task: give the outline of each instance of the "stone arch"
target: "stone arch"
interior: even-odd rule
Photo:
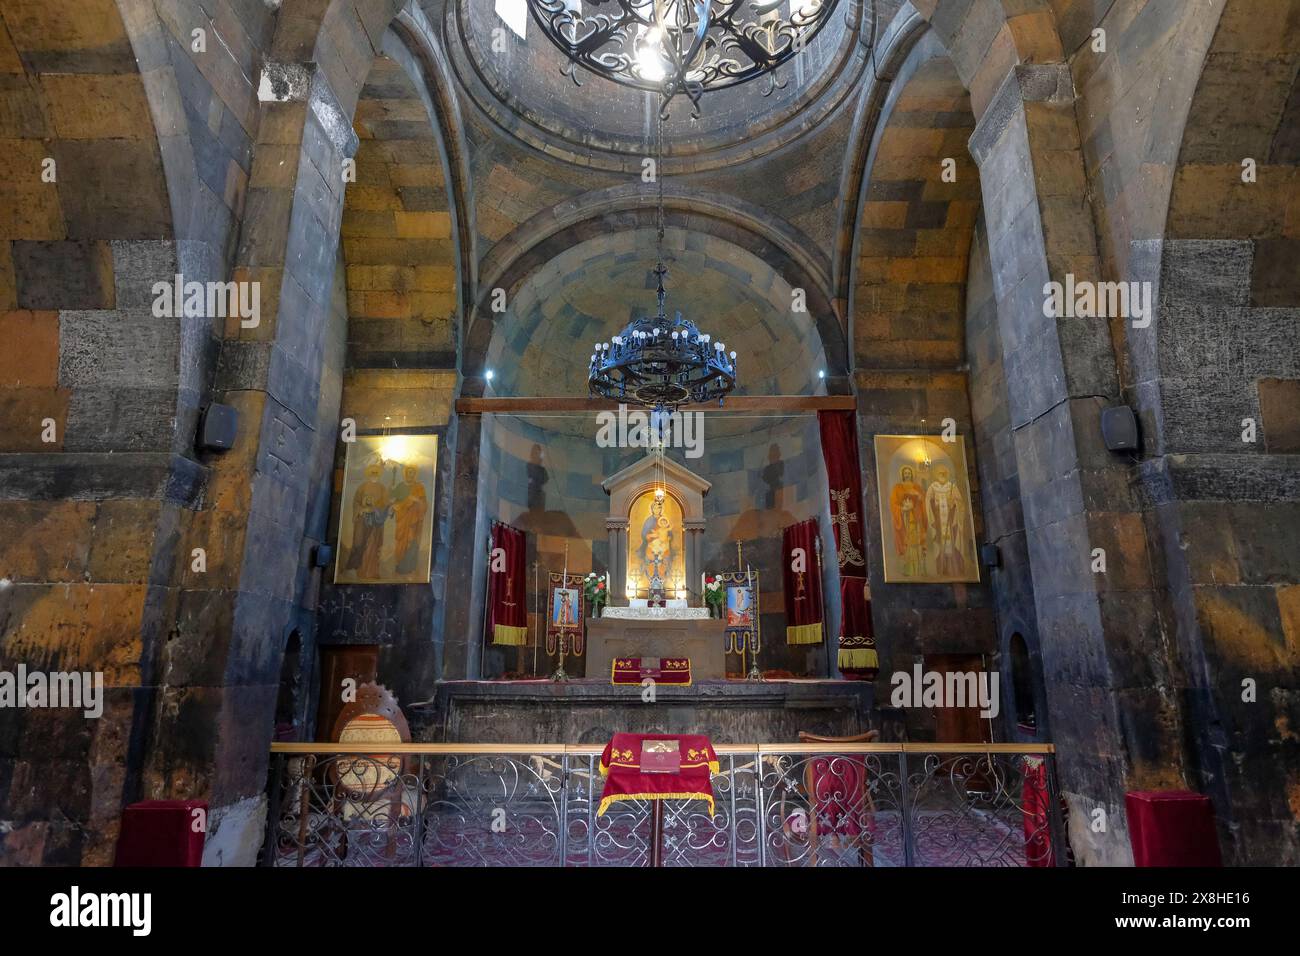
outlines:
[[[1153,454],[1208,452],[1262,454],[1300,450],[1300,430],[1280,409],[1292,398],[1267,382],[1300,379],[1291,311],[1300,306],[1300,287],[1295,266],[1300,247],[1296,197],[1300,180],[1300,18],[1284,4],[1258,5],[1229,0],[1224,8],[1192,96],[1174,170],[1163,242],[1155,328],[1127,330],[1139,391],[1146,387],[1158,401],[1145,402],[1143,421]],[[1271,439],[1265,419],[1258,442],[1243,442],[1241,418],[1262,418],[1276,406]],[[1253,162],[1253,181],[1247,182],[1246,160]],[[1220,328],[1218,334],[1202,335],[1212,324]],[[1238,108],[1249,97],[1252,109]]]
[[[655,212],[643,187],[618,186],[571,200],[533,218],[493,248],[483,263],[480,299],[470,319],[463,361],[465,395],[482,394],[484,363],[495,322],[492,301],[494,289],[504,289],[508,300],[531,273],[561,251],[594,236],[654,226]],[[716,237],[745,250],[770,264],[792,288],[803,288],[807,294],[807,308],[825,348],[829,384],[847,373],[847,361],[843,334],[829,301],[827,271],[810,244],[794,228],[745,203],[671,186],[665,188],[665,217],[667,225]]]
[[[192,448],[198,411],[211,367],[213,325],[201,318],[170,319],[153,314],[154,284],[182,272],[199,281],[223,277],[230,228],[238,215],[245,169],[222,166],[222,188],[207,193],[207,216],[194,214],[200,201],[186,98],[178,92],[173,74],[191,65],[173,33],[139,0],[8,2],[0,13],[0,77],[6,105],[0,127],[7,158],[0,195],[0,335],[24,345],[0,363],[1,551],[11,586],[1,598],[0,660],[105,674],[103,719],[79,726],[55,715],[24,715],[13,738],[23,759],[3,758],[0,773],[31,806],[60,807],[50,820],[0,801],[0,816],[23,820],[0,840],[0,857],[18,863],[93,864],[111,860],[119,799],[136,796],[158,645],[163,639],[175,535],[201,496],[205,471]],[[41,441],[44,419],[52,419],[55,441]],[[225,117],[224,101],[209,114]]]
[[[400,60],[387,55],[376,58],[359,100],[353,128],[360,138],[355,160],[357,179],[344,192],[341,230],[348,299],[348,366],[354,368],[455,368],[459,310],[457,298],[459,258],[452,230],[452,208],[435,135],[418,89]]]
[[[1124,463],[1111,457],[1094,437],[1101,409],[1116,402],[1120,394],[1116,350],[1105,322],[1044,315],[1044,292],[1050,282],[1099,281],[1101,266],[1093,210],[1083,201],[1087,180],[1073,84],[1053,3],[1041,0],[1011,5],[994,0],[920,0],[912,5],[944,48],[969,96],[976,123],[967,147],[979,168],[980,195],[988,217],[987,245],[991,266],[989,302],[1005,384],[1007,415],[998,458],[1013,469],[1024,511],[1023,532],[1054,727],[1060,748],[1063,789],[1071,799],[1107,808],[1112,820],[1122,820],[1123,792],[1145,780],[1159,787],[1177,775],[1181,754],[1178,705],[1153,689],[1168,681],[1169,660],[1138,649],[1163,645],[1158,600],[1150,570],[1146,529]],[[1129,851],[1122,826],[1103,836],[1075,833],[1082,860],[1127,861]],[[1100,591],[1085,558],[1096,547],[1133,556],[1109,591]],[[1067,26],[1072,45],[1086,36],[1088,25],[1070,15]],[[1076,702],[1086,696],[1089,721],[1081,721]],[[905,620],[894,632],[910,639]],[[1103,765],[1114,771],[1098,774],[1088,768]],[[1132,679],[1149,690],[1130,692]],[[988,511],[998,503],[982,493]],[[859,386],[859,408],[868,405]],[[880,431],[868,421],[864,432]]]
[[[912,0],[911,6],[927,21],[950,55],[963,83],[970,92],[975,115],[982,118],[1008,74],[1017,66],[1064,63],[1065,55],[1053,0],[973,0]]]
[[[155,793],[204,793],[214,807],[207,854],[214,860],[248,862],[260,841],[266,747],[273,727],[275,689],[289,623],[299,619],[298,604],[319,595],[322,571],[309,567],[304,549],[325,540],[332,461],[337,439],[341,357],[330,358],[330,337],[347,322],[343,274],[337,270],[345,197],[344,160],[353,157],[359,144],[351,125],[373,64],[382,57],[404,64],[431,127],[441,134],[437,160],[450,193],[447,230],[457,243],[456,319],[472,296],[472,225],[467,215],[468,180],[456,106],[432,29],[416,3],[334,2],[280,12],[258,87],[261,114],[243,227],[236,250],[234,277],[262,288],[262,317],[257,327],[226,327],[213,393],[239,413],[241,431],[234,450],[212,460],[206,498],[179,551],[202,545],[212,557],[202,578],[177,567],[182,638],[167,647],[176,681],[163,688],[154,740],[187,742],[154,749],[145,775]],[[451,480],[439,480],[438,515],[449,512]],[[446,431],[442,447],[455,444],[454,433]],[[200,639],[202,659],[191,658]]]
[[[980,204],[979,174],[964,146],[975,126],[967,92],[933,32],[915,46],[900,68],[883,106],[883,116],[872,137],[857,207],[850,265],[843,269],[854,368],[956,368],[965,358],[960,319],[971,239]],[[947,160],[953,181],[947,183]]]
[[[1003,696],[1008,705],[1005,723],[1010,730],[1008,738],[1029,741],[1051,741],[1047,710],[1047,698],[1044,680],[1041,652],[1034,628],[1018,617],[1014,616],[1003,625],[1000,646],[1000,661],[1007,683]],[[1019,725],[1019,715],[1025,711],[1026,704],[1031,708],[1035,717],[1035,727],[1030,732]]]
[[[6,157],[0,226],[0,302],[6,339],[34,343],[22,369],[13,368],[0,415],[4,451],[169,450],[174,443],[181,333],[137,314],[151,299],[152,275],[130,275],[146,258],[175,260],[172,200],[148,85],[136,60],[135,40],[113,0],[99,0],[85,7],[62,0],[46,4],[9,4],[0,16],[0,63],[6,77]],[[112,337],[112,315],[131,309],[133,329],[155,340],[147,355],[121,356],[113,369],[87,369],[87,357],[99,354]],[[109,404],[119,413],[112,422],[96,421],[95,408]],[[57,441],[42,442],[42,420],[55,420]],[[141,378],[154,382],[145,398]]]
[[[965,442],[977,537],[984,535],[979,462],[974,442],[964,328],[967,270],[973,233],[980,206],[980,176],[965,146],[975,125],[968,92],[941,42],[908,7],[891,24],[884,53],[888,78],[877,91],[865,90],[848,150],[844,182],[858,191],[841,199],[837,292],[846,307],[863,466],[868,570],[872,583],[872,606],[882,673],[906,668],[919,648],[993,655],[998,649],[993,600],[986,582],[960,586],[884,583],[884,546],[892,546],[892,528],[880,514],[873,435],[936,434],[950,418]],[[955,181],[946,182],[944,158],[951,158]],[[915,610],[918,600],[934,613],[925,620]],[[925,733],[925,727],[914,722],[912,733]]]

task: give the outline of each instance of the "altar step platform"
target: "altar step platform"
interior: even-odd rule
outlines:
[[[705,734],[716,744],[796,741],[800,730],[827,736],[853,736],[872,729],[873,689],[869,683],[827,679],[747,681],[743,680],[700,680],[687,687],[655,685],[653,702],[642,700],[646,690],[640,686],[613,686],[608,676],[556,682],[548,680],[485,681],[465,680],[439,682],[430,701],[411,708],[413,738],[426,743],[542,743],[562,741],[603,746],[616,732]]]

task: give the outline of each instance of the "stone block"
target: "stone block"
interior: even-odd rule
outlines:
[[[71,451],[165,451],[172,447],[176,418],[176,387],[133,387],[115,384],[106,386],[90,386],[73,390],[69,403],[65,447]]]
[[[149,576],[161,506],[157,500],[111,500],[99,503],[95,517],[87,570],[91,580],[113,583],[147,583]]]
[[[13,244],[12,251],[18,292],[17,296],[19,308],[39,310],[66,309],[111,309],[115,307],[115,297],[111,248],[108,242],[77,241],[43,242],[18,241]]]
[[[141,77],[136,73],[113,75],[51,73],[40,76],[40,84],[50,109],[49,115],[57,137],[67,139],[81,139],[150,140],[155,135],[149,107]]]
[[[1193,598],[1196,617],[1202,634],[1209,670],[1224,687],[1233,687],[1239,696],[1241,678],[1250,677],[1263,684],[1295,669],[1300,663],[1285,639],[1275,588],[1270,587],[1202,586],[1195,589]]]
[[[81,582],[87,569],[96,508],[92,502],[35,502],[7,501],[0,504],[0,564],[4,577],[16,583]]]
[[[0,444],[5,452],[47,452],[61,450],[64,446],[69,403],[72,394],[69,389],[21,387],[0,389]],[[53,420],[55,441],[50,443],[43,442],[47,419]]]
[[[59,140],[52,147],[59,169],[59,196],[67,226],[67,235],[73,239],[166,239],[172,231],[171,209],[157,142],[151,138],[144,140]]]
[[[1271,454],[1291,454],[1300,453],[1300,379],[1263,378],[1256,382],[1265,450]]]
[[[1250,274],[1250,305],[1268,307],[1300,307],[1300,269],[1297,265],[1300,261],[1300,238],[1279,238],[1275,239],[1260,239],[1254,243],[1254,259]]]
[[[144,585],[60,583],[16,586],[5,593],[7,627],[0,639],[0,656],[45,669],[103,671],[106,685],[130,687],[139,684],[140,628],[145,596]]]
[[[10,345],[0,352],[0,388],[53,388],[57,386],[59,358],[59,318],[56,312],[13,311],[0,313],[0,340]]]
[[[149,311],[64,311],[59,315],[59,384],[66,388],[132,386],[146,381],[153,388],[179,384],[179,343],[180,325],[176,320],[154,317]]]

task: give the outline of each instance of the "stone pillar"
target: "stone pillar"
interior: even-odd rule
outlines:
[[[448,589],[444,599],[442,673],[445,679],[476,678],[481,677],[484,603],[486,599],[486,560],[488,523],[479,506],[479,476],[482,447],[488,436],[481,415],[466,415],[455,418],[457,431],[453,485],[451,496],[452,518],[449,533],[450,562],[459,569],[458,586]]]
[[[626,605],[625,593],[627,570],[627,539],[628,519],[607,518],[606,523],[609,550],[610,604]],[[615,597],[619,598],[617,602],[613,601]]]
[[[683,522],[686,538],[686,576],[689,598],[691,605],[702,605],[703,595],[700,590],[700,576],[702,569],[702,551],[705,522],[701,519],[690,519]]]
[[[1071,803],[1074,848],[1083,861],[1100,865],[1131,862],[1122,803],[1125,789],[1179,785],[1178,703],[1160,694],[1171,683],[1144,525],[1125,461],[1107,452],[1100,439],[1100,410],[1119,401],[1116,360],[1106,319],[1045,316],[1046,287],[1052,282],[1096,282],[1100,277],[1094,223],[1085,196],[1085,177],[1068,66],[1014,66],[984,112],[969,143],[978,164],[988,228],[998,320],[1050,710],[1064,790]],[[1097,808],[1107,813],[1107,832],[1093,834],[1089,825]],[[1105,572],[1095,570],[1098,554],[1104,554]]]

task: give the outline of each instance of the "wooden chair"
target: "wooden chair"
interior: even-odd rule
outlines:
[[[844,848],[858,850],[864,866],[874,866],[873,848],[870,830],[875,810],[870,790],[866,761],[852,755],[843,758],[859,769],[857,780],[850,779],[850,774],[837,775],[834,779],[854,791],[845,794],[838,814],[835,808],[841,802],[819,792],[819,785],[827,779],[828,766],[819,768],[818,759],[814,754],[805,762],[803,786],[810,810],[808,830],[811,866],[817,866],[820,844],[821,810],[822,804],[830,804],[830,845],[836,852]],[[849,744],[878,742],[880,732],[873,729],[861,734],[841,737],[821,735],[800,731],[797,736],[800,743]],[[848,816],[850,833],[842,834],[839,828],[838,815]]]
[[[376,753],[363,755],[339,755],[332,763],[329,774],[335,795],[333,812],[342,824],[345,835],[350,831],[376,832],[375,821],[385,821],[385,827],[394,828],[405,822],[417,809],[412,805],[416,798],[408,793],[405,776],[409,770],[410,758]],[[363,683],[357,689],[356,699],[344,706],[335,722],[332,737],[338,743],[408,743],[411,738],[408,724],[395,698],[387,688],[375,683]],[[385,844],[384,855],[391,858],[395,851],[395,840],[390,839]]]

